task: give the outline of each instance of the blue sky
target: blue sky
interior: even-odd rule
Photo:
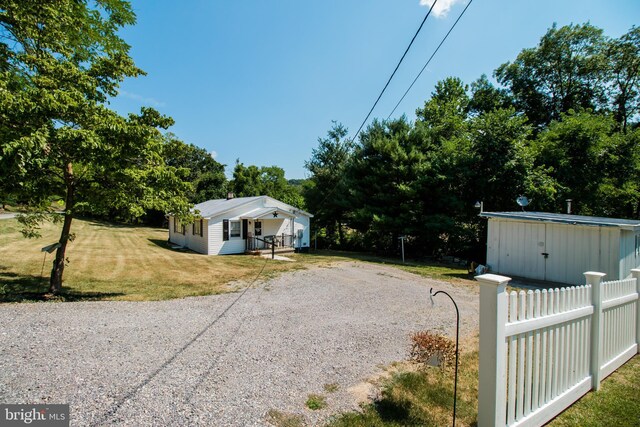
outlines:
[[[288,178],[303,178],[308,175],[303,165],[317,145],[317,138],[325,135],[333,120],[343,123],[353,135],[364,118],[428,10],[419,0],[329,0],[319,1],[283,0],[196,0],[181,2],[162,0],[132,0],[139,23],[122,31],[122,35],[132,47],[131,53],[138,66],[148,72],[147,76],[126,80],[121,86],[120,96],[111,101],[111,106],[121,113],[138,112],[141,106],[151,106],[174,118],[177,123],[170,130],[184,141],[208,149],[231,173],[237,158],[246,165],[283,167]],[[491,77],[493,70],[506,61],[513,60],[521,49],[534,46],[554,21],[561,25],[589,21],[610,36],[618,37],[640,21],[640,0],[595,1],[589,0],[474,0],[462,19],[393,116],[405,114],[413,121],[416,109],[430,96],[436,82],[448,76],[457,76],[470,83],[484,73]],[[430,16],[371,118],[386,118],[468,1],[438,0],[439,16]]]

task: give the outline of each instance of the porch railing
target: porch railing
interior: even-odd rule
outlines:
[[[246,238],[246,251],[252,251],[270,249],[273,247],[276,249],[285,248],[293,248],[295,244],[295,235],[283,234],[263,236],[251,236]]]

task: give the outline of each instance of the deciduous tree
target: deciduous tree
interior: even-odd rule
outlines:
[[[37,236],[37,220],[42,218],[51,197],[61,197],[65,202],[61,234],[50,278],[50,291],[57,294],[61,291],[67,244],[74,238],[71,227],[75,211],[88,207],[97,212],[113,208],[126,211],[133,216],[140,215],[150,208],[169,210],[180,217],[188,218],[190,205],[184,195],[190,186],[182,180],[185,171],[167,166],[162,157],[162,140],[158,128],[167,128],[173,121],[152,109],[143,109],[140,114],[123,118],[106,107],[107,98],[117,95],[118,85],[125,78],[143,74],[129,55],[129,47],[118,34],[119,29],[136,21],[129,2],[118,0],[52,0],[44,2],[32,0],[9,1],[0,6],[0,158],[22,198],[40,211],[40,216],[23,218],[26,236]]]
[[[193,190],[189,195],[190,201],[197,204],[208,200],[222,198],[226,196],[227,192],[227,180],[225,174],[225,166],[214,159],[208,151],[192,144],[187,144],[179,139],[172,133],[168,133],[164,135],[164,151],[163,155],[167,165],[177,168],[186,168],[189,172],[188,176],[186,180],[192,183]]]
[[[603,54],[606,40],[601,29],[587,23],[580,25],[567,25],[559,28],[554,24],[542,38],[537,47],[522,50],[515,60],[501,65],[495,72],[498,81],[509,89],[515,100],[516,108],[526,114],[532,124],[537,127],[544,126],[555,120],[560,119],[560,115],[571,110],[590,109],[594,110],[606,104],[604,79],[607,68],[606,58]]]
[[[609,60],[608,77],[610,81],[608,94],[612,104],[615,118],[623,132],[627,132],[629,120],[640,112],[640,27],[634,26],[630,31],[619,38],[609,41],[606,48],[606,56]]]

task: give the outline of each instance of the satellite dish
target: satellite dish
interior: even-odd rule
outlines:
[[[517,204],[523,209],[524,212],[524,207],[528,206],[530,202],[528,198],[524,196],[519,196],[516,200]]]

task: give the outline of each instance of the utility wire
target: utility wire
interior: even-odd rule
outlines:
[[[411,89],[434,57],[449,35],[455,27],[466,11],[471,4],[473,0],[470,0],[457,19],[442,40],[430,57],[425,64],[421,70],[393,109],[387,118],[387,120],[391,117]]]
[[[355,141],[360,132],[372,113],[400,66],[415,40],[432,11],[436,4],[438,0],[435,0],[430,8],[406,49],[395,68],[378,97],[373,105],[362,123],[358,129],[352,140]]]
[[[354,142],[376,106],[407,53],[413,42],[417,36],[437,2],[437,0],[435,0],[410,43],[391,76],[384,87],[373,106],[362,123],[351,141]],[[468,8],[471,4],[473,0],[470,0],[440,43],[423,67],[410,86],[396,105],[391,113],[387,118],[388,120],[406,96],[433,58],[448,37]],[[336,190],[345,177],[343,173],[338,181],[323,198],[321,204],[323,204]]]

